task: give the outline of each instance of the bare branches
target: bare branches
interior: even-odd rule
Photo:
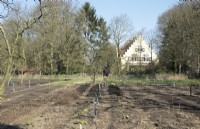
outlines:
[[[27,21],[26,23],[26,27],[23,28],[19,33],[20,36],[23,32],[24,34],[24,31],[31,27],[34,23],[38,22],[39,20],[43,15],[43,9],[47,6],[43,5],[42,6],[41,0],[37,0],[40,2],[39,5],[39,12],[40,14],[36,17],[34,17],[31,21]]]
[[[111,21],[110,26],[110,30],[111,36],[114,41],[117,45],[121,45],[119,44],[122,43],[132,31],[133,30],[132,23],[127,15],[121,15],[117,17],[114,17]]]
[[[127,15],[121,15],[117,17],[115,17],[112,19],[109,27],[111,35],[111,39],[112,39],[116,47],[116,54],[118,59],[117,61],[118,73],[119,75],[121,66],[120,51],[120,44],[127,40],[127,38],[131,33],[133,29],[131,20],[129,18]]]
[[[0,0],[0,3],[2,7],[2,10],[0,10],[0,19],[4,19],[9,16],[10,13],[13,8],[12,5],[13,7],[13,2],[9,2],[8,0]]]
[[[5,41],[6,46],[8,51],[8,58],[6,59],[7,63],[5,76],[0,85],[0,94],[2,94],[7,81],[8,81],[11,75],[11,73],[13,70],[13,66],[14,60],[16,49],[17,43],[21,43],[20,42],[23,32],[32,27],[34,23],[38,22],[43,15],[43,8],[46,6],[42,6],[41,0],[37,0],[39,1],[39,15],[34,17],[30,20],[24,21],[25,24],[22,25],[22,24],[15,22],[13,23],[17,26],[17,30],[15,35],[13,36],[12,41],[9,41],[10,37],[6,36],[10,34],[6,33],[4,28],[0,23],[0,31],[2,34],[2,36]],[[8,17],[8,16],[10,12],[9,8],[10,9],[12,9],[8,0],[0,0],[0,3],[3,4],[4,9],[7,8],[8,8],[8,11],[5,15],[2,12],[1,19],[3,14],[4,16],[2,17],[4,18]],[[17,12],[19,12],[19,10],[14,10]]]
[[[7,18],[12,11],[15,10],[14,6],[15,6],[13,2],[13,0],[12,1],[6,0],[0,0],[0,7],[2,7],[2,9],[0,11],[0,19],[4,19]],[[40,0],[38,0],[40,5],[40,7],[42,7],[42,1]],[[42,9],[42,8],[40,8],[40,12]]]

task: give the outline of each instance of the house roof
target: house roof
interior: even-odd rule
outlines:
[[[121,48],[119,53],[121,57],[124,53],[125,55],[125,53],[128,49],[134,42],[136,40],[135,36],[132,40],[128,40],[126,44],[125,43],[124,47]]]

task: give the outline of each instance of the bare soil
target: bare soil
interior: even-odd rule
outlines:
[[[104,94],[99,98],[99,102],[96,107],[97,111],[97,116],[94,115],[94,104],[93,102],[99,85],[84,84],[67,87],[64,86],[60,87],[55,87],[39,85],[35,83],[30,88],[25,85],[20,85],[20,82],[16,87],[16,92],[13,92],[11,87],[7,87],[4,101],[0,104],[0,128],[3,129],[81,129],[79,128],[86,129],[200,129],[200,87],[193,87],[193,93],[191,97],[189,94],[189,87],[185,86],[174,87],[170,86],[135,86],[121,85],[123,86],[110,85],[106,88],[104,88]],[[44,80],[43,83],[49,83],[49,80]]]

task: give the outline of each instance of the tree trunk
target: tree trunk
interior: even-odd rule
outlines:
[[[53,43],[51,43],[50,56],[51,54],[50,61],[50,72],[52,76],[53,73]]]
[[[12,65],[13,59],[12,61],[12,57],[11,55],[8,59],[6,70],[6,71],[5,75],[0,86],[0,96],[3,95],[4,91],[4,88],[8,81],[11,75]]]
[[[96,70],[94,62],[92,62],[92,67],[93,79],[92,77],[93,81],[93,84],[97,83],[96,82]]]
[[[66,69],[66,73],[68,76],[69,72],[69,69],[67,64]]]
[[[182,66],[183,65],[179,64],[179,74],[183,73],[182,72],[181,70]]]
[[[120,52],[119,43],[117,43],[117,66],[118,70],[117,73],[120,74],[121,70],[121,63]]]
[[[4,91],[4,88],[8,80],[9,80],[12,68],[13,60],[12,52],[13,52],[15,51],[11,51],[11,49],[8,39],[4,30],[2,26],[0,26],[0,31],[2,32],[3,36],[4,39],[8,50],[8,54],[7,65],[5,75],[0,86],[0,96],[3,95]],[[15,40],[15,43],[18,39],[18,34]]]
[[[177,62],[175,60],[174,67],[175,73],[177,73]]]
[[[24,73],[23,75],[24,72],[22,68],[21,79],[21,84],[23,84],[23,83]],[[26,68],[26,67],[25,66],[25,68]]]
[[[93,77],[93,84],[96,84],[96,72],[94,72]]]

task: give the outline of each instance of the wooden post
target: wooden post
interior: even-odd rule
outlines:
[[[173,82],[174,90],[175,88],[175,82]]]
[[[41,71],[40,69],[39,80],[39,86],[41,86],[40,82],[41,80]]]
[[[94,101],[94,118],[97,118],[97,114],[96,105],[95,99]]]
[[[192,96],[192,86],[190,84],[190,96]]]
[[[101,98],[101,94],[102,90],[100,84],[99,85],[99,95]]]
[[[31,88],[30,85],[30,79],[29,82],[29,88]]]
[[[82,129],[82,124],[79,124],[80,128],[81,129]]]
[[[95,97],[95,101],[98,105],[99,102],[98,101],[98,94],[96,94]]]
[[[9,86],[12,87],[13,91],[14,93],[15,91],[14,81],[12,80],[9,81]]]
[[[15,92],[15,85],[13,81],[13,92]]]

